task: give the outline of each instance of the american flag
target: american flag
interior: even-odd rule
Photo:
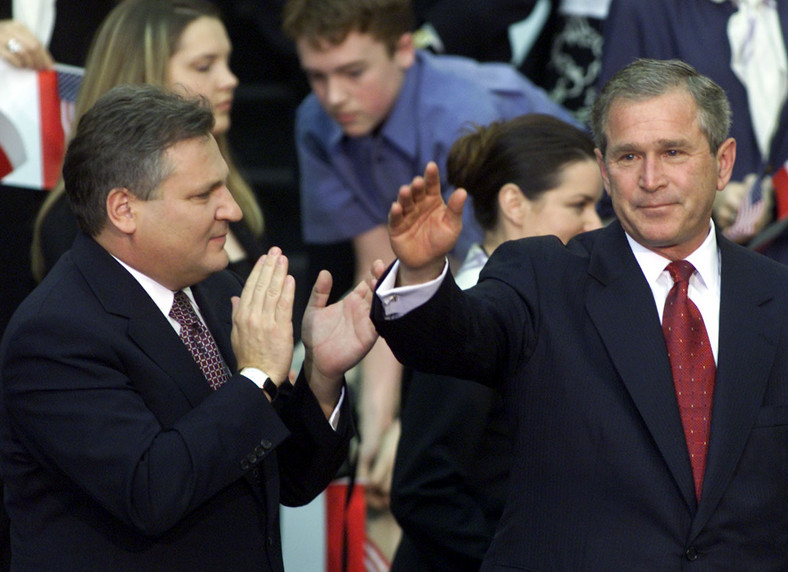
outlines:
[[[788,216],[788,161],[786,161],[775,173],[772,177],[772,181],[774,189],[775,200],[777,207],[777,218],[782,219]]]
[[[73,121],[74,105],[82,75],[82,69],[69,66],[56,66],[54,70],[34,70],[15,68],[0,59],[0,153],[0,178],[4,184],[33,189],[52,189],[60,176],[60,169],[65,149],[65,143]]]
[[[763,194],[762,177],[756,176],[743,198],[734,223],[724,231],[725,236],[734,241],[741,241],[751,238],[755,232],[756,226],[763,216],[765,207],[765,203]]]
[[[61,119],[64,133],[67,140],[74,118],[75,104],[84,72],[83,68],[58,64],[56,68],[57,73],[58,93],[61,105]]]

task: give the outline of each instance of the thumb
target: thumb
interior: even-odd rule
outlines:
[[[325,307],[331,291],[332,285],[332,277],[329,271],[325,270],[321,270],[313,286],[307,306],[308,308],[317,309]]]

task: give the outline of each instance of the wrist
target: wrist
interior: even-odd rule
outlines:
[[[279,390],[278,385],[273,381],[269,375],[259,368],[251,367],[245,367],[238,372],[248,379],[249,379],[263,391],[272,403],[277,398]]]

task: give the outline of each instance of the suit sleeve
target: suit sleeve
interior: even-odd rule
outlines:
[[[416,370],[473,380],[488,385],[495,385],[518,367],[521,360],[529,357],[534,341],[534,309],[535,281],[528,273],[529,265],[520,257],[511,258],[503,265],[494,263],[500,246],[488,263],[478,285],[464,291],[460,290],[450,273],[446,275],[438,290],[427,302],[396,319],[388,319],[379,296],[374,296],[371,314],[374,325],[400,362]],[[486,270],[492,264],[498,266],[498,274],[494,277]],[[514,278],[524,290],[517,290],[508,282],[508,278]],[[484,281],[485,274],[491,278]]]
[[[278,450],[279,470],[281,481],[281,503],[287,506],[300,506],[311,501],[330,483],[347,457],[349,440],[354,433],[349,396],[346,387],[345,396],[339,413],[339,422],[336,431],[330,426],[317,400],[312,393],[302,370],[292,390],[282,395],[281,402],[278,406],[278,412],[291,434]]]

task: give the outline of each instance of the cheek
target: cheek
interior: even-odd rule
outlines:
[[[386,114],[393,105],[396,98],[397,92],[396,86],[392,85],[390,81],[379,77],[370,79],[365,85],[358,88],[356,92],[358,99],[369,113],[373,115],[379,115]]]

